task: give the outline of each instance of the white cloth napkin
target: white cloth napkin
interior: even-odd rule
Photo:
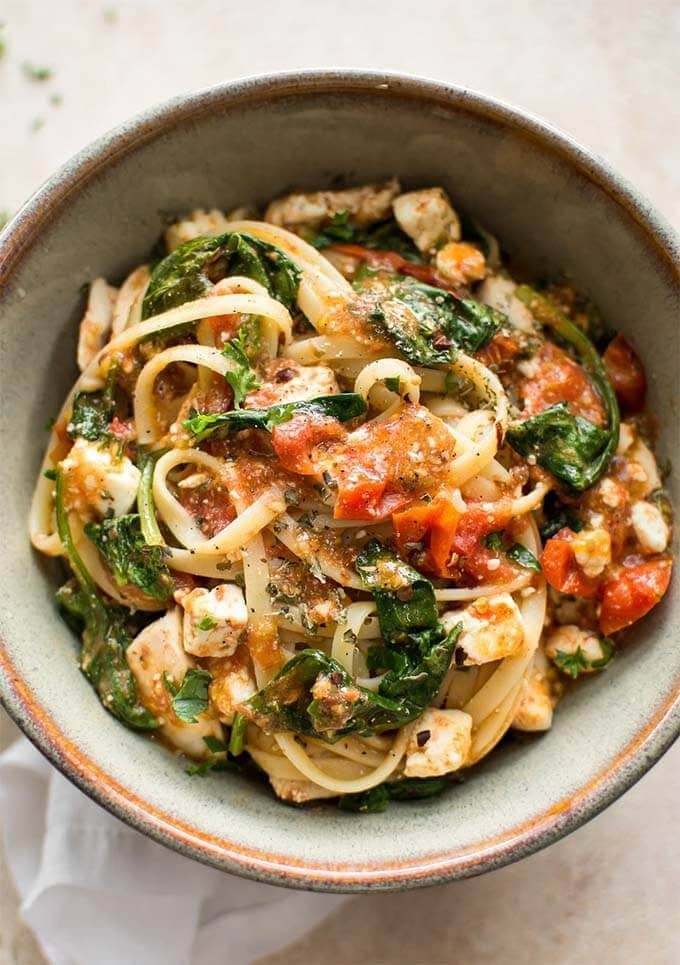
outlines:
[[[319,923],[345,899],[341,897],[295,892],[231,876],[189,860],[149,840],[100,808],[70,783],[22,737],[0,755],[0,824],[4,831],[6,858],[20,895],[23,918],[34,931],[51,965],[120,965],[121,961],[142,965],[247,965],[260,957],[283,948]]]

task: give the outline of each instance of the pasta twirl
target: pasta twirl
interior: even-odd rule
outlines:
[[[94,296],[83,321],[81,373],[54,425],[33,499],[29,527],[35,549],[65,559],[69,576],[57,595],[61,610],[82,635],[81,666],[107,710],[128,726],[157,733],[168,744],[201,762],[197,770],[224,769],[227,758],[254,761],[280,798],[295,803],[339,797],[341,808],[362,812],[382,809],[391,798],[420,798],[446,789],[453,775],[487,756],[510,729],[549,730],[554,708],[570,680],[605,669],[620,642],[619,634],[658,603],[670,581],[670,514],[645,432],[643,365],[620,334],[600,356],[584,330],[585,302],[563,285],[536,289],[516,283],[496,258],[488,265],[479,238],[460,239],[460,220],[441,188],[401,193],[390,184],[280,198],[268,210],[277,223],[196,213],[167,234],[173,249],[154,269],[142,264],[115,290],[98,278],[96,295],[107,294],[106,317],[93,336]],[[520,329],[503,313],[499,290],[525,306]],[[627,419],[622,423],[615,389],[623,387]]]

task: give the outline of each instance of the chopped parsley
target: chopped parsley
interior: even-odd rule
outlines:
[[[247,334],[243,327],[239,331],[238,336],[225,344],[221,354],[234,363],[234,369],[225,373],[226,380],[234,392],[234,407],[239,410],[248,393],[259,388],[260,383],[255,372],[251,366],[250,360],[246,352]]]
[[[197,625],[198,629],[202,631],[209,631],[213,629],[217,626],[217,621],[210,617],[206,615],[200,621]]]
[[[52,69],[46,66],[35,65],[29,62],[24,62],[22,66],[22,70],[26,78],[35,82],[44,82],[50,79],[53,75]]]
[[[186,672],[181,685],[177,691],[172,697],[172,708],[175,714],[180,720],[190,723],[197,723],[199,715],[203,714],[208,708],[209,701],[208,696],[208,690],[212,677],[209,672],[201,669],[190,668]]]

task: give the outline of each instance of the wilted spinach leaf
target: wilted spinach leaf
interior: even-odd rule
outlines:
[[[115,386],[117,371],[117,365],[111,365],[106,380],[105,387],[101,390],[89,392],[79,391],[74,397],[71,416],[67,428],[68,433],[72,438],[81,437],[91,441],[97,441],[110,437],[109,426],[116,412],[115,391]]]
[[[268,733],[287,731],[332,741],[350,733],[368,735],[395,728],[418,714],[405,702],[390,701],[379,694],[357,686],[341,665],[319,650],[307,649],[295,655],[282,669],[273,680],[243,705],[242,712]]]
[[[405,778],[401,780],[383,783],[365,792],[343,795],[338,802],[338,809],[356,813],[379,813],[386,810],[391,800],[414,800],[427,798],[440,794],[453,784],[448,776],[429,778]]]
[[[351,223],[349,212],[345,211],[336,213],[327,225],[307,238],[308,242],[317,248],[322,249],[338,243],[349,243],[373,250],[394,252],[415,263],[422,263],[423,258],[411,239],[401,229],[395,219],[391,218],[378,224],[366,227],[361,227]]]
[[[376,603],[382,636],[387,641],[402,639],[413,630],[432,628],[439,624],[433,584],[416,570],[385,547],[377,540],[371,540],[357,558],[356,568],[365,588],[373,593]]]
[[[431,286],[412,278],[392,275],[385,284],[383,297],[378,297],[373,308],[368,315],[368,321],[383,336],[389,338],[404,357],[414,364],[429,366],[446,365],[454,359],[457,349],[469,353],[478,351],[492,339],[507,318],[500,312],[471,299],[460,299],[450,292]],[[369,288],[376,285],[375,279],[368,279]]]
[[[304,401],[278,404],[266,409],[242,409],[221,413],[196,413],[182,424],[195,436],[195,441],[201,441],[219,429],[237,431],[252,428],[259,428],[268,431],[300,414],[314,414],[335,418],[342,422],[349,421],[362,415],[367,411],[367,404],[363,397],[356,393],[340,393]]]
[[[617,400],[601,359],[589,338],[548,299],[528,286],[518,286],[516,294],[529,308],[538,320],[574,349],[580,362],[588,373],[605,407],[608,422],[606,430],[584,418],[570,413],[566,403],[556,404],[540,413],[510,427],[507,433],[507,440],[516,451],[525,456],[534,455],[537,462],[575,490],[580,492],[590,487],[605,473],[618,444],[620,417]]]
[[[205,295],[216,282],[233,275],[242,275],[253,279],[263,285],[272,296],[289,308],[295,303],[301,273],[296,265],[277,247],[247,234],[229,232],[213,238],[199,238],[186,242],[165,258],[154,270],[143,303],[142,318],[148,318]]]
[[[577,491],[583,491],[593,484],[605,472],[611,457],[611,432],[595,425],[584,417],[571,415],[566,403],[557,403],[538,414],[510,427],[507,433],[507,440],[516,451],[526,457],[533,455],[542,466]]]
[[[111,571],[118,586],[123,587],[130,584],[139,588],[149,597],[160,600],[166,600],[174,590],[174,584],[166,560],[166,549],[159,545],[148,545],[143,537],[139,514],[128,514],[123,516],[106,518],[100,523],[89,522],[85,526],[85,532],[88,537],[97,547]]]
[[[132,639],[129,629],[130,615],[123,607],[108,606],[101,600],[94,583],[75,548],[64,502],[62,472],[57,470],[55,505],[58,533],[66,551],[77,582],[70,581],[56,594],[59,605],[68,616],[70,625],[82,624],[82,645],[80,661],[81,668],[97,692],[105,708],[113,715],[132,728],[145,730],[158,728],[159,722],[138,701],[135,681],[125,658],[125,652]]]

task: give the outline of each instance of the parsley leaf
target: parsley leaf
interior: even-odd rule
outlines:
[[[242,327],[236,338],[226,343],[222,350],[222,354],[236,365],[234,369],[225,373],[226,380],[233,390],[234,396],[234,409],[240,409],[245,398],[248,393],[259,388],[260,383],[255,372],[251,367],[250,360],[246,352],[246,333]]]
[[[206,711],[209,705],[208,692],[209,685],[213,676],[207,671],[200,669],[190,668],[186,672],[181,685],[172,699],[172,707],[175,714],[180,720],[190,723],[198,723],[198,716]]]
[[[209,631],[213,629],[217,626],[217,622],[211,617],[206,615],[200,621],[197,625],[198,629],[205,632]]]

